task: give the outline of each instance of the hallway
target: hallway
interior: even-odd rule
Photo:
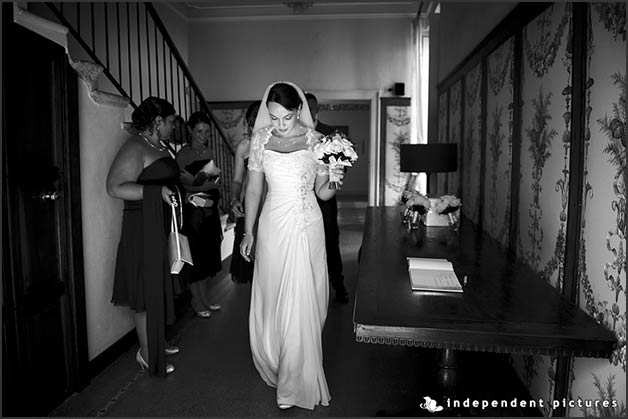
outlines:
[[[248,338],[248,313],[250,297],[250,284],[233,284],[228,274],[219,276],[215,281],[215,300],[224,307],[207,320],[195,317],[191,309],[186,309],[168,333],[171,342],[180,346],[182,352],[170,358],[177,370],[165,379],[152,377],[141,372],[135,361],[136,344],[93,380],[85,390],[72,396],[54,411],[51,416],[321,416],[431,415],[418,407],[434,384],[434,351],[426,349],[357,343],[353,331],[353,299],[346,305],[334,303],[331,290],[328,316],[323,335],[324,367],[332,399],[328,407],[319,406],[312,411],[297,408],[281,411],[276,406],[275,391],[261,380],[252,363]],[[340,236],[346,286],[352,298],[354,294],[358,268],[357,255],[361,243],[364,218],[364,206],[347,203],[339,209]],[[463,385],[478,398],[495,399],[501,394],[506,398],[529,398],[521,389],[521,384],[513,378],[509,368],[492,368],[492,372],[482,371],[481,385],[474,381]],[[488,409],[475,414],[482,416],[511,416],[534,415],[539,413],[514,409]],[[474,354],[482,359],[494,359],[486,354]],[[478,377],[474,371],[465,371],[469,377]],[[224,263],[224,271],[228,271],[228,263]]]

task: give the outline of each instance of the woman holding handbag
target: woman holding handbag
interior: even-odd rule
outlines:
[[[187,124],[190,141],[176,154],[176,160],[181,170],[181,182],[186,191],[183,208],[183,233],[187,236],[192,256],[193,265],[184,267],[181,273],[189,284],[191,296],[191,305],[197,317],[209,318],[212,311],[220,310],[221,306],[210,301],[208,295],[208,277],[214,277],[221,269],[221,243],[223,237],[218,204],[220,197],[219,188],[221,184],[219,180],[220,171],[215,165],[213,152],[209,144],[211,122],[208,116],[201,112],[196,112],[189,116]]]
[[[174,322],[173,284],[167,256],[167,234],[170,229],[171,215],[170,205],[175,199],[175,192],[179,179],[179,168],[165,145],[174,130],[175,109],[168,101],[155,97],[147,97],[132,114],[132,125],[137,133],[129,138],[120,149],[109,170],[106,185],[109,196],[124,200],[121,236],[118,249],[112,299],[114,305],[128,306],[135,312],[134,319],[140,346],[136,358],[142,369],[147,368],[151,375],[164,376],[174,371],[174,366],[165,360],[165,356],[179,353],[179,348],[166,344],[164,320],[169,324]]]

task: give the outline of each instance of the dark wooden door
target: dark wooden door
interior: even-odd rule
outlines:
[[[87,381],[84,291],[83,284],[77,137],[76,132],[77,80],[68,64],[64,48],[30,31],[3,19],[3,211],[3,416],[40,416],[48,414],[66,398]]]

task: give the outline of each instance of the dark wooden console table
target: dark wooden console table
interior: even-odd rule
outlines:
[[[609,357],[616,343],[614,334],[598,323],[581,309],[563,297],[558,291],[523,264],[515,261],[497,242],[466,219],[462,219],[459,231],[451,231],[445,227],[422,227],[418,230],[407,231],[400,223],[400,207],[369,207],[366,211],[365,229],[361,251],[354,314],[354,328],[357,342],[413,346],[442,349],[440,384],[447,391],[455,391],[455,350],[591,357]],[[406,262],[407,257],[445,258],[451,261],[460,280],[468,277],[462,294],[412,292]]]

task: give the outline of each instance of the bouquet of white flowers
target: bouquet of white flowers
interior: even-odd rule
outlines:
[[[353,143],[347,139],[345,135],[337,131],[332,134],[323,137],[321,142],[315,146],[314,151],[315,157],[321,162],[327,165],[329,169],[329,189],[339,189],[339,185],[342,184],[341,180],[332,172],[332,168],[339,166],[350,167],[357,161],[358,157]]]
[[[460,199],[453,195],[444,195],[437,199],[434,206],[435,211],[439,214],[448,216],[449,220],[449,225],[452,230],[457,230],[460,220],[458,211],[461,207],[461,203]]]
[[[418,192],[410,191],[407,190],[403,192],[401,199],[405,205],[408,210],[417,212],[421,215],[425,214],[430,208],[431,204],[430,199]]]
[[[427,213],[431,205],[429,198],[416,191],[407,190],[402,193],[401,202],[405,205],[405,209],[402,213],[402,223],[407,225],[408,230],[418,228],[420,218]]]
[[[438,214],[448,214],[453,212],[457,210],[461,207],[461,203],[460,199],[453,195],[442,195],[435,203],[435,209]]]

